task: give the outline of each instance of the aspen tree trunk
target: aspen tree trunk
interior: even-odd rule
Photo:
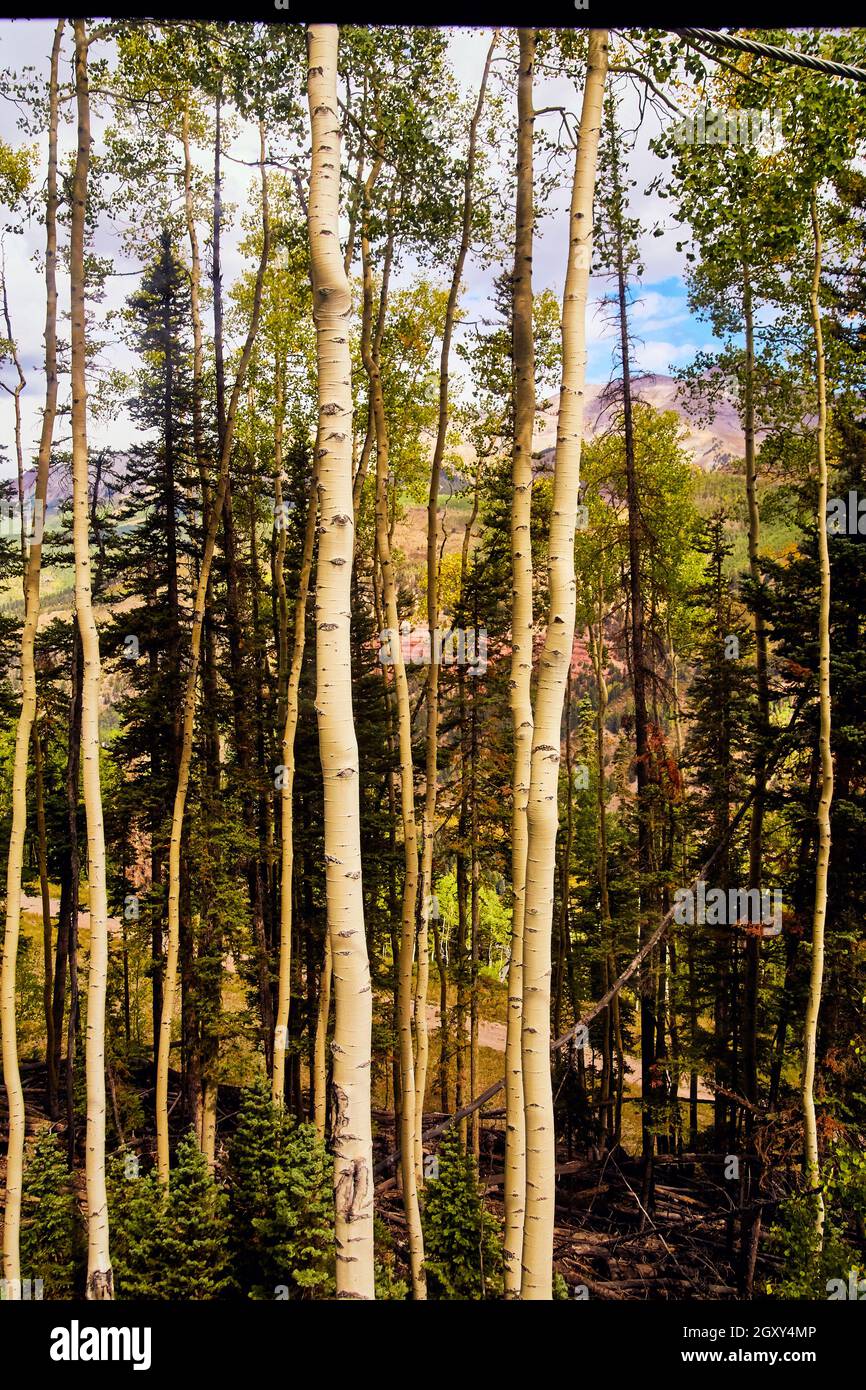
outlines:
[[[777,1108],[784,1062],[786,1041],[794,999],[794,979],[800,944],[800,937],[791,933],[786,940],[785,970],[780,1002],[780,1010],[773,1042],[767,1102],[769,1110]],[[805,912],[809,890],[808,885],[809,871],[813,856],[817,825],[811,814],[818,797],[820,729],[810,754],[810,774],[808,790],[804,805],[808,809],[802,825],[797,856],[797,866],[792,895],[792,905],[795,913]]]
[[[763,827],[766,792],[770,703],[768,681],[768,644],[763,612],[759,600],[755,614],[756,687],[759,718],[758,736],[754,762],[754,798],[749,830],[749,888],[759,890],[762,885]],[[753,296],[749,263],[743,255],[743,300],[745,339],[744,418],[744,448],[748,513],[748,553],[750,576],[757,597],[760,593],[761,578],[758,554],[760,527],[757,493],[755,430],[755,358]],[[743,1163],[742,1182],[741,1249],[739,1283],[741,1295],[750,1299],[763,1210],[752,1201],[755,1191],[760,1192],[764,1167],[753,1146],[754,1113],[747,1109],[743,1112],[744,1136],[751,1161]],[[756,1106],[758,1099],[758,1014],[760,967],[760,934],[750,931],[745,941],[742,1028],[743,1075],[742,1086],[745,1098]]]
[[[374,405],[377,455],[376,486],[376,528],[386,623],[391,635],[390,647],[394,664],[400,773],[400,793],[404,851],[404,873],[398,970],[398,1024],[401,1085],[400,1144],[403,1199],[406,1214],[413,1295],[416,1299],[426,1299],[426,1283],[423,1266],[423,1243],[415,1168],[415,1084],[412,1024],[415,917],[418,888],[418,842],[415,815],[409,691],[401,645],[398,639],[399,617],[388,527],[388,434],[378,365],[369,350],[365,350],[365,367],[369,375]],[[365,294],[372,288],[366,228],[361,232],[364,251]]]
[[[5,248],[0,248],[0,288],[2,292],[2,310],[6,331],[5,351],[9,353],[18,379],[14,389],[2,382],[2,389],[13,398],[14,435],[17,469],[17,484],[19,504],[19,522],[22,563],[22,577],[26,597],[26,573],[27,565],[24,466],[22,431],[21,396],[26,383],[17,346],[13,334],[9,308],[7,279],[5,263]]]
[[[750,577],[757,595],[761,586],[759,559],[760,521],[757,498],[755,431],[755,361],[753,297],[749,264],[744,256],[742,267],[743,277],[743,306],[745,337],[744,408],[744,448],[748,518],[748,554]],[[763,827],[766,793],[767,740],[770,720],[770,703],[768,683],[768,644],[763,612],[759,603],[755,616],[756,687],[760,725],[754,772],[754,798],[749,830],[749,888],[760,890],[762,877]],[[760,935],[750,934],[746,938],[743,1013],[743,1089],[745,1097],[754,1104],[758,1098],[757,1019],[760,958]],[[751,1126],[751,1114],[745,1111],[746,1126]]]
[[[69,729],[64,784],[65,821],[68,849],[64,867],[59,917],[54,999],[55,1021],[55,1044],[58,1067],[63,1025],[66,964],[68,959],[69,989],[69,1005],[66,1033],[66,1052],[64,1086],[67,1128],[66,1141],[69,1165],[73,1166],[76,1144],[74,1072],[79,1020],[78,944],[78,919],[80,887],[80,857],[78,827],[78,803],[80,774],[83,664],[80,635],[76,623],[72,635],[70,665]]]
[[[16,1020],[16,977],[21,908],[23,854],[26,831],[28,749],[36,713],[35,640],[39,616],[42,532],[39,528],[33,537],[26,570],[25,611],[21,648],[22,706],[16,731],[12,793],[12,822],[7,860],[5,925],[0,993],[0,1027],[2,1031],[2,1058],[9,1117],[3,1235],[5,1297],[20,1301],[20,1228],[25,1128],[25,1106],[18,1059]],[[57,352],[56,226],[57,202],[58,67],[64,20],[57,21],[51,55],[49,102],[45,280],[46,286],[45,366],[46,392],[38,456],[35,492],[38,526],[44,521],[52,439],[57,406]]]
[[[214,1171],[216,1149],[218,1085],[217,1080],[210,1076],[203,1076],[202,1081],[198,1139],[202,1154],[210,1170]]]
[[[476,861],[474,846],[476,832],[474,810],[473,743],[474,707],[471,717],[467,706],[467,669],[462,663],[458,668],[458,720],[460,756],[460,784],[455,871],[458,915],[454,952],[455,971],[457,979],[455,1010],[455,1097],[458,1110],[462,1109],[466,1093],[467,1067],[467,982],[469,986],[469,1096],[474,1081],[471,1044],[472,1026],[472,954],[471,945],[476,897],[473,872]],[[456,610],[462,611],[467,579],[471,520],[464,531]],[[459,1120],[459,1134],[462,1144],[467,1144],[468,1126],[465,1116]],[[475,1110],[471,1114],[474,1140]],[[479,478],[480,474],[476,476],[476,499]]]
[[[590,643],[597,693],[596,725],[597,797],[598,822],[597,837],[597,853],[601,938],[604,957],[605,991],[616,977],[616,963],[612,943],[608,874],[607,802],[605,781],[604,734],[609,692],[605,676],[605,650],[604,629],[606,602],[602,576],[598,573],[598,592],[597,629],[590,628]],[[601,1099],[613,1102],[613,1056],[617,1059],[617,1094],[621,1093],[623,1064],[619,1012],[619,998],[617,994],[605,1012],[604,1053]],[[605,1111],[605,1125],[610,1141],[617,1132],[616,1106],[612,1103]]]
[[[280,925],[278,992],[273,1054],[272,1099],[275,1104],[283,1105],[285,1088],[285,1064],[291,997],[292,943],[292,894],[294,853],[293,830],[293,796],[295,769],[295,740],[299,714],[299,690],[304,656],[307,606],[315,542],[317,515],[318,461],[314,458],[310,484],[310,491],[294,620],[294,635],[291,663],[286,690],[285,719],[282,743],[283,770],[280,791],[281,836]]]
[[[458,685],[458,718],[460,757],[460,773],[459,812],[455,861],[455,871],[457,906],[457,926],[454,945],[454,962],[456,978],[456,995],[454,1016],[455,1028],[455,1100],[458,1111],[462,1110],[467,1097],[466,1086],[466,986],[468,957],[467,902],[469,894],[469,877],[467,869],[467,848],[470,838],[470,815],[468,767],[469,761],[469,723],[467,715],[465,667],[460,666],[457,671]],[[460,1140],[465,1145],[467,1137],[467,1120],[463,1116],[459,1123]]]
[[[309,203],[309,232],[317,345],[319,426],[317,444],[321,522],[316,580],[316,698],[324,792],[324,826],[327,915],[332,954],[335,1001],[333,1052],[332,1123],[338,1298],[374,1299],[371,1079],[372,994],[364,921],[361,869],[358,752],[352,705],[351,660],[351,576],[354,545],[351,436],[353,412],[349,331],[351,296],[339,244],[340,122],[337,94],[338,26],[317,24],[308,26],[308,94],[312,139]]]
[[[262,251],[256,278],[251,319],[241,356],[222,435],[218,478],[209,513],[194,605],[190,660],[184,696],[181,752],[170,834],[168,898],[168,936],[166,966],[157,1058],[156,1094],[157,1166],[161,1183],[168,1184],[170,1167],[168,1115],[168,1090],[171,1038],[177,983],[180,933],[181,845],[191,765],[197,682],[207,593],[217,534],[228,485],[229,468],[239,400],[247,372],[260,317],[263,285],[270,245],[270,227],[266,173],[264,128],[260,124],[260,159],[262,194]]]
[[[425,749],[425,791],[422,827],[422,874],[415,999],[416,1062],[415,1075],[416,1112],[415,1151],[416,1174],[419,1183],[423,1183],[423,1151],[422,1132],[429,1050],[427,1003],[429,976],[429,924],[432,901],[434,845],[438,766],[439,666],[436,654],[436,632],[439,621],[439,582],[437,532],[439,487],[449,419],[449,368],[450,350],[462,276],[470,241],[473,207],[473,187],[478,131],[490,69],[499,33],[495,30],[488,50],[475,109],[471,122],[464,185],[461,235],[446,308],[440,357],[438,423],[431,470],[427,522],[427,610],[430,650],[425,692],[426,712]]]
[[[327,1038],[330,1010],[332,975],[332,958],[330,938],[326,932],[324,948],[324,955],[320,978],[314,1046],[314,1066],[312,1079],[314,1103],[314,1123],[320,1138],[325,1140],[327,1115]]]
[[[506,1136],[504,1202],[504,1285],[506,1298],[517,1298],[520,1292],[525,1198],[525,1127],[521,1047],[523,977],[522,973],[527,841],[527,806],[530,779],[533,720],[531,696],[533,616],[531,524],[532,488],[532,444],[536,407],[533,320],[532,262],[534,226],[533,111],[533,78],[536,38],[534,29],[519,30],[520,55],[517,97],[518,115],[515,259],[513,274],[513,373],[514,429],[511,523],[512,593],[510,701],[513,725],[512,814],[512,923],[506,1042]]]
[[[471,808],[470,831],[470,879],[471,883],[470,942],[469,964],[470,968],[470,1093],[474,1095],[477,1089],[480,1059],[479,1042],[479,1004],[478,991],[480,948],[480,867],[477,782],[478,746],[477,684],[473,689],[470,725],[470,787]],[[473,508],[464,530],[461,555],[460,596],[458,602],[462,608],[469,562],[471,536],[478,512],[482,463],[479,457],[476,471]],[[471,1118],[471,1144],[476,1166],[480,1160],[480,1111],[476,1109]],[[478,587],[477,578],[473,588],[473,625],[476,635],[478,631]]]
[[[184,154],[184,212],[190,248],[190,295],[193,336],[193,384],[192,405],[194,453],[199,471],[203,508],[203,523],[206,528],[208,522],[209,488],[206,471],[206,449],[202,413],[202,379],[204,366],[203,335],[200,301],[201,283],[201,262],[192,188],[192,164],[188,108],[185,106],[182,119],[182,139]]]
[[[37,832],[36,842],[43,925],[43,1011],[46,1029],[47,1102],[49,1114],[56,1117],[58,1084],[55,1065],[54,1024],[52,1003],[53,987],[52,925],[47,868],[47,845],[44,791],[43,760],[37,708],[32,718],[32,735]],[[15,450],[16,454],[23,594],[26,611],[28,587],[27,533],[21,403],[21,394],[27,385],[11,323],[6,272],[4,263],[2,269],[2,303],[8,347],[18,380],[14,389],[3,387],[13,397]],[[34,527],[44,525],[44,503],[38,503],[43,509],[34,519]]]
[[[564,968],[569,938],[570,871],[574,840],[573,770],[574,766],[571,729],[572,691],[571,672],[569,668],[566,678],[564,731],[565,737],[566,803],[566,831],[561,861],[559,917],[558,926],[556,988],[553,1011],[553,1032],[555,1037],[560,1035]],[[578,1001],[573,999],[575,1018],[579,1013]]]
[[[110,1262],[107,1199],[105,1179],[105,1015],[108,957],[106,861],[100,779],[99,711],[101,676],[98,632],[93,612],[89,544],[88,453],[86,411],[85,224],[91,142],[87,61],[88,42],[84,21],[75,19],[75,72],[78,121],[78,143],[72,188],[70,247],[73,527],[76,606],[84,664],[81,741],[84,798],[87,826],[90,933],[85,1054],[87,1105],[86,1148],[86,1182],[88,1217],[88,1254],[87,1297],[96,1301],[113,1297],[113,1276]]]
[[[40,886],[43,929],[43,1012],[46,1028],[47,1103],[50,1116],[56,1117],[58,1106],[58,1075],[55,1065],[55,1048],[53,1002],[53,940],[47,858],[47,833],[44,788],[44,762],[37,710],[33,730],[34,776],[37,826],[37,861]]]
[[[368,234],[368,209],[362,209],[361,231],[364,307],[361,347],[373,408],[376,445],[376,536],[386,623],[395,679],[400,776],[400,796],[404,851],[404,873],[398,967],[398,993],[397,1010],[402,1106],[400,1116],[400,1159],[404,1207],[406,1216],[413,1295],[416,1300],[426,1299],[423,1240],[415,1163],[416,1105],[412,1026],[415,919],[419,880],[418,841],[415,812],[412,722],[408,684],[399,632],[399,615],[389,532],[388,484],[389,456],[389,435],[378,356],[370,341],[372,317],[373,281]]]
[[[277,357],[274,372],[274,489],[275,523],[277,531],[276,544],[271,544],[272,609],[277,655],[276,687],[277,727],[285,728],[289,657],[288,652],[288,601],[285,574],[285,561],[287,545],[287,532],[283,491],[283,446],[285,417],[284,386],[285,362]],[[316,493],[313,487],[310,496]]]
[[[184,156],[184,213],[190,249],[190,301],[193,336],[192,387],[192,417],[193,451],[198,471],[202,502],[202,526],[207,530],[211,497],[202,407],[204,358],[201,306],[201,260],[192,187],[192,165],[188,103],[183,110],[181,133]],[[218,1042],[211,1037],[202,1049],[202,1068],[198,1139],[201,1150],[209,1165],[213,1167],[216,1140],[218,1083],[208,1068],[218,1050]],[[215,701],[213,697],[215,681],[212,631],[206,615],[203,633],[203,680],[206,732],[204,741],[207,761],[215,766],[218,737],[215,727]],[[211,909],[203,913],[199,949],[214,950],[218,948],[218,934],[214,929]],[[162,1007],[161,991],[157,988],[158,972],[154,970],[154,1002],[155,1038],[159,1038],[159,1023]],[[154,930],[158,945],[161,938],[161,925]],[[209,593],[205,594],[205,615],[210,604]],[[155,961],[161,956],[161,949],[154,948]],[[182,736],[178,728],[179,744]]]
[[[593,197],[604,88],[608,59],[608,31],[591,30],[570,213],[569,252],[562,316],[562,373],[549,549],[549,616],[536,693],[530,788],[527,806],[528,843],[524,932],[522,1046],[526,1139],[526,1206],[522,1264],[521,1298],[530,1300],[551,1299],[556,1153],[550,1066],[550,999],[551,945],[563,700],[572,654],[576,611],[574,543],[581,452],[586,361],[586,306],[591,257]]]
[[[396,972],[399,959],[399,933],[395,925],[398,917],[396,879],[396,765],[397,761],[392,700],[386,665],[380,662],[388,757],[387,762],[388,826],[387,916],[393,963]],[[377,540],[374,532],[371,583],[376,629],[381,633],[385,628],[383,602],[380,594],[381,580]],[[394,1090],[395,1133],[398,1132],[402,1107],[402,1092],[399,1055],[399,1049],[390,1048],[389,1052]],[[393,993],[392,1016],[393,1036],[397,1037],[399,1033],[399,981],[395,978]]]
[[[232,479],[228,474],[221,513],[223,526],[222,544],[226,581],[226,618],[236,754],[241,783],[246,789],[244,800],[244,819],[250,842],[256,834],[255,798],[251,791],[253,750],[253,696],[243,655],[243,637],[241,619],[241,589],[237,556],[237,540],[233,514]],[[226,400],[224,358],[224,321],[221,264],[222,210],[221,155],[222,86],[217,93],[215,114],[212,281],[213,294],[215,386],[218,436],[221,447],[226,427]],[[273,1072],[274,1019],[265,913],[265,898],[260,849],[258,844],[255,850],[243,856],[242,871],[247,880],[253,920],[253,947],[256,970],[262,1035],[268,1072]]]
[[[32,720],[32,735],[37,832],[36,842],[43,925],[43,1011],[46,1029],[47,1102],[49,1114],[55,1117],[57,1112],[57,1077],[54,1050],[52,923],[47,868],[47,842],[45,813],[43,759],[37,708]],[[16,453],[23,596],[26,611],[28,566],[27,555],[27,527],[25,499],[24,458],[22,429],[21,396],[26,384],[17,345],[13,335],[9,308],[6,272],[2,265],[2,305],[8,348],[18,379],[15,388],[3,387],[13,397],[15,449]],[[44,525],[44,514],[34,518],[34,526]]]
[[[468,975],[469,983],[469,1060],[470,1094],[474,1096],[477,1090],[479,1065],[478,1032],[478,942],[480,926],[480,864],[478,851],[477,770],[477,686],[473,686],[469,724],[469,777],[468,790],[470,806],[469,833],[470,904],[469,923]],[[470,1119],[470,1147],[477,1164],[480,1158],[480,1113],[476,1109]],[[464,535],[463,569],[461,577],[461,605],[465,583],[468,535]],[[474,591],[474,608],[473,625],[477,633],[477,585]]]
[[[360,457],[353,481],[353,514],[356,520],[359,513],[364,484],[366,480],[372,448],[374,443],[374,432],[372,420],[372,404],[368,405],[369,415],[365,437]]]
[[[383,161],[378,151],[366,180],[362,184],[364,165],[364,149],[366,137],[366,82],[365,78],[364,99],[355,184],[357,191],[351,208],[349,232],[344,259],[344,270],[349,276],[354,250],[355,229],[359,212],[379,176]],[[372,398],[368,397],[366,430],[360,456],[353,478],[353,514],[356,529],[364,485],[366,479],[375,436]],[[390,272],[390,262],[393,243],[393,232],[392,228],[383,268],[380,297],[380,305],[374,342],[374,350],[378,354],[384,327],[384,319]]]
[[[823,979],[824,936],[831,837],[830,813],[833,795],[833,763],[831,747],[830,622],[830,590],[831,578],[827,531],[827,508],[828,486],[826,447],[827,417],[826,372],[819,295],[823,245],[816,196],[813,192],[811,203],[811,217],[814,240],[814,271],[810,297],[810,303],[815,349],[818,408],[817,439],[818,485],[817,515],[820,577],[819,638],[820,756],[821,794],[818,809],[818,846],[813,917],[811,971],[804,1030],[802,1086],[805,1139],[805,1168],[809,1189],[819,1189],[821,1178],[814,1093],[816,1045]],[[815,1197],[815,1230],[819,1245],[823,1241],[824,1209],[823,1195],[819,1190]]]
[[[275,892],[276,880],[272,870],[275,856],[274,833],[274,805],[270,791],[260,786],[254,801],[257,822],[259,859],[257,869],[257,881],[261,887],[266,942],[269,952],[277,950],[279,925],[276,915],[279,910]],[[258,637],[253,644],[253,673],[254,755],[259,769],[267,765],[266,741],[270,744],[270,729],[266,729],[265,702],[264,692],[270,680],[270,665],[265,650],[265,642]],[[248,509],[249,581],[252,630],[256,635],[262,631],[260,596],[263,590],[255,503],[256,483],[251,475],[248,485],[247,494]],[[271,1019],[275,1012],[276,1000],[268,969],[269,1004]],[[247,387],[250,412],[254,410],[252,386]],[[270,1051],[273,1057],[273,1038]]]
[[[611,134],[611,170],[615,194],[615,209],[612,220],[622,374],[623,423],[628,521],[628,593],[630,614],[631,672],[634,702],[635,743],[635,773],[637,788],[637,860],[639,899],[639,935],[642,943],[650,933],[648,880],[653,860],[649,765],[650,761],[644,602],[640,547],[642,529],[637,477],[631,379],[624,224],[625,202],[618,152],[614,104],[611,99],[607,117]],[[647,1209],[651,1206],[654,1177],[655,1125],[657,1098],[656,1036],[657,1032],[657,969],[651,957],[642,963],[639,978],[641,1050],[642,1140],[643,1179],[642,1200]]]

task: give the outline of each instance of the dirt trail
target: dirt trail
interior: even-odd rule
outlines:
[[[479,1046],[504,1055],[506,1044],[506,1024],[481,1018],[479,1022]],[[41,897],[22,894],[22,911],[41,915]],[[628,1081],[637,1080],[640,1074],[640,1061],[630,1054],[624,1054]],[[431,1032],[438,1031],[440,1012],[438,1006],[428,1004],[427,1009],[428,1026]],[[698,1080],[698,1099],[711,1100],[713,1094],[705,1085],[702,1077]],[[108,931],[110,935],[119,935],[121,930],[120,918],[108,917]],[[78,917],[79,929],[89,930],[90,915],[88,910],[81,910]],[[59,911],[59,901],[52,897],[50,904],[51,915],[56,917]],[[226,963],[229,973],[236,973],[236,963],[229,957]],[[586,1063],[591,1061],[591,1050],[588,1046],[584,1051]],[[690,1098],[687,1091],[679,1094],[679,1099],[686,1101]],[[469,1022],[467,1018],[465,1032],[469,1033]]]
[[[506,1026],[501,1023],[479,1018],[479,1046],[488,1048],[504,1055],[506,1043]],[[640,1077],[640,1063],[638,1059],[628,1054],[624,1054],[628,1082]],[[439,1030],[440,1009],[436,1006],[428,1005],[427,1010],[428,1026],[431,1031]],[[712,1092],[708,1090],[702,1078],[698,1078],[698,1098],[702,1100],[712,1099]],[[585,1062],[590,1063],[592,1050],[587,1046],[584,1050]],[[689,1101],[688,1091],[679,1095],[680,1100]],[[469,1032],[469,1023],[467,1019],[465,1031]]]
[[[41,917],[42,907],[41,897],[23,894],[21,901],[21,911]],[[79,932],[83,929],[89,931],[90,921],[90,913],[87,909],[78,911],[78,922]],[[108,917],[107,922],[108,935],[119,935],[121,931],[120,919],[116,917]],[[52,917],[56,918],[59,913],[59,900],[55,898],[50,898],[49,903]]]

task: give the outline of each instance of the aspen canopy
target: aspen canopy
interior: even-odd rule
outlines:
[[[278,21],[115,18],[0,21],[0,847],[3,866],[0,1141],[2,1301],[762,1301],[866,1298],[866,28],[731,30],[307,23]],[[107,1327],[94,1312],[53,1330],[51,1360],[151,1360],[151,1328]]]

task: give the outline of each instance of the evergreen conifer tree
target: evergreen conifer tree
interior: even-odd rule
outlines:
[[[41,1281],[41,1297],[45,1299],[69,1299],[73,1297],[76,1225],[74,1196],[70,1176],[60,1143],[53,1130],[40,1133],[26,1160],[23,1187],[23,1217],[20,1243],[22,1280]]]
[[[428,1286],[431,1296],[450,1301],[497,1297],[502,1291],[502,1252],[498,1222],[485,1208],[480,1194],[474,1162],[455,1129],[450,1129],[440,1145],[438,1177],[427,1183],[423,1216]]]
[[[238,1123],[229,1154],[229,1207],[231,1248],[237,1282],[250,1298],[329,1296],[334,1288],[334,1254],[332,1224],[331,1164],[313,1125],[297,1123],[288,1111],[272,1103],[268,1087],[262,1081],[245,1090]]]

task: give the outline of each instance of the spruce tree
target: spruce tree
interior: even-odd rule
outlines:
[[[226,1196],[214,1179],[191,1131],[178,1144],[170,1189],[161,1209],[161,1219],[157,1227],[157,1271],[161,1297],[170,1300],[206,1300],[220,1298],[230,1289],[227,1208]]]
[[[214,1179],[192,1134],[187,1134],[178,1145],[170,1190],[166,1192],[154,1172],[137,1177],[137,1166],[117,1157],[110,1166],[109,1199],[117,1296],[122,1299],[151,1301],[208,1300],[223,1297],[231,1288],[226,1198]]]
[[[191,531],[189,476],[192,453],[192,395],[188,330],[190,308],[186,271],[175,254],[170,233],[162,231],[138,290],[127,302],[127,338],[141,361],[127,409],[144,437],[127,452],[117,531],[110,549],[110,572],[118,591],[126,600],[106,634],[105,647],[116,659],[122,697],[117,705],[121,729],[113,750],[124,771],[118,801],[116,857],[125,863],[124,842],[137,832],[149,839],[149,883],[141,898],[141,924],[151,928],[153,995],[153,1034],[156,1039],[162,999],[162,932],[169,823],[179,756],[184,610],[183,562]],[[120,881],[118,894],[125,897],[129,889]]]
[[[334,1257],[330,1160],[313,1126],[296,1122],[289,1112],[272,1103],[268,1087],[261,1081],[244,1091],[238,1123],[230,1148],[228,1169],[230,1238],[235,1277],[240,1288],[252,1299],[328,1296],[334,1288]]]
[[[138,1161],[134,1155],[114,1154],[109,1162],[107,1176],[110,1229],[112,1234],[112,1256],[116,1298],[130,1301],[143,1300],[152,1301],[161,1297],[157,1282],[156,1255],[157,1230],[161,1219],[163,1195],[154,1173],[138,1175]]]
[[[503,1284],[503,1260],[498,1221],[485,1208],[480,1194],[475,1164],[455,1129],[450,1129],[440,1144],[438,1176],[427,1184],[423,1217],[429,1296],[447,1301],[498,1297],[501,1293]]]
[[[59,1140],[53,1131],[42,1131],[26,1159],[23,1186],[23,1216],[20,1244],[22,1279],[32,1281],[41,1280],[41,1297],[47,1299],[69,1299],[73,1297],[76,1229],[76,1208],[70,1175]]]

